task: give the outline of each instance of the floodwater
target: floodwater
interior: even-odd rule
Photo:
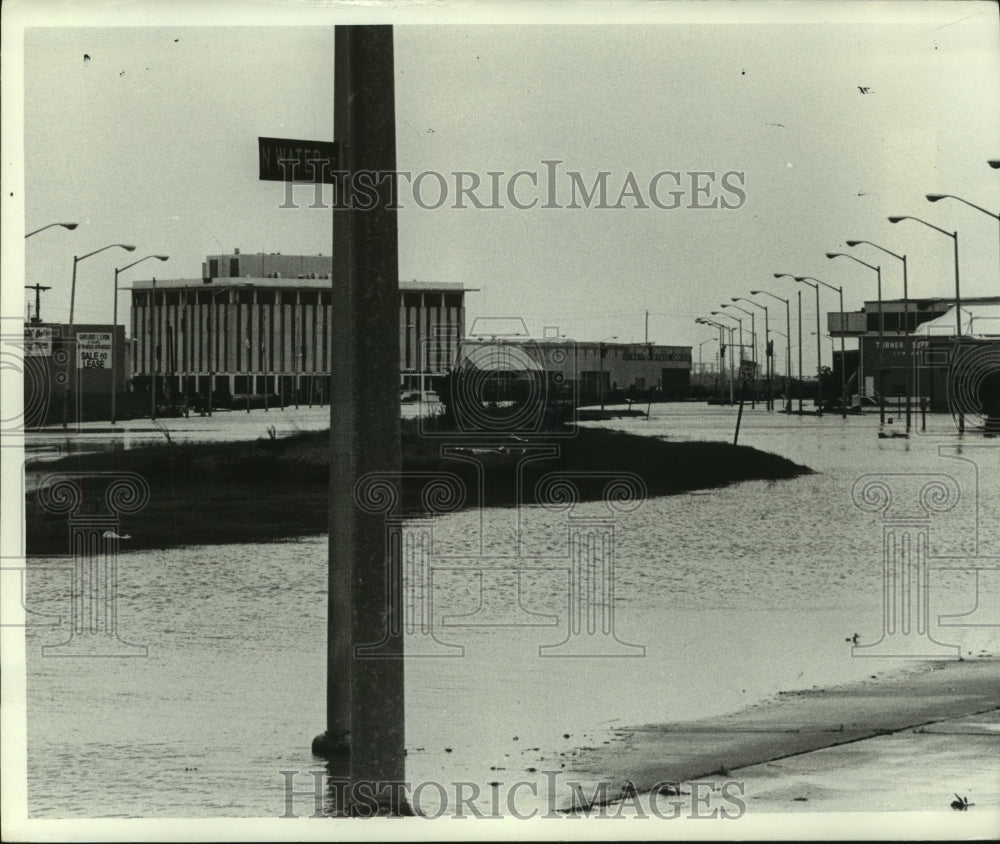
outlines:
[[[863,510],[851,498],[859,477],[877,473],[892,491],[891,517],[929,519],[928,630],[909,629],[905,644],[920,657],[958,645],[965,658],[1000,652],[1000,441],[971,433],[959,437],[950,418],[936,416],[908,439],[878,439],[878,417],[786,416],[757,408],[745,411],[739,441],[811,466],[817,473],[786,481],[757,482],[644,501],[628,512],[593,502],[566,508],[525,507],[462,512],[405,525],[408,537],[430,533],[431,582],[408,580],[408,619],[429,612],[434,636],[408,635],[406,673],[407,779],[413,783],[477,783],[488,805],[489,783],[531,780],[546,770],[570,770],[575,749],[614,741],[616,728],[734,711],[783,690],[809,688],[917,666],[915,659],[860,650],[853,655],[849,636],[868,646],[882,638],[883,623],[882,514]],[[67,639],[66,625],[27,628],[28,806],[32,817],[277,817],[285,813],[285,771],[296,771],[295,790],[312,788],[310,740],[323,729],[325,689],[326,538],[299,541],[128,553],[118,556],[118,636],[149,651],[132,658],[53,658],[40,649]],[[732,441],[735,408],[680,404],[653,406],[650,418],[594,423],[650,436]],[[64,559],[29,560],[26,603],[39,623],[67,613],[70,578]],[[571,602],[571,534],[598,536],[608,579]],[[296,814],[312,814],[312,799],[297,797]]]

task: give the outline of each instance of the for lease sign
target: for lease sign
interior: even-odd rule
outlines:
[[[78,369],[111,369],[112,337],[111,333],[101,332],[81,332],[76,334]]]

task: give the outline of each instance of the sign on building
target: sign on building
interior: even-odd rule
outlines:
[[[51,357],[52,353],[52,329],[47,327],[25,326],[24,331],[24,357]]]
[[[77,364],[79,369],[111,369],[112,339],[111,333],[105,332],[80,332],[76,334],[77,356]]]

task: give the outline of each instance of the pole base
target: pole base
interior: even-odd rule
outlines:
[[[343,734],[338,736],[332,736],[325,731],[313,739],[311,749],[313,755],[324,759],[334,759],[349,754],[351,745],[350,733]]]

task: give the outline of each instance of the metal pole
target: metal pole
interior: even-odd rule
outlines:
[[[400,473],[398,255],[396,211],[390,200],[392,185],[378,185],[379,203],[375,208],[353,210],[348,194],[347,207],[333,213],[333,285],[343,305],[335,310],[331,328],[333,380],[343,388],[340,403],[330,405],[330,454],[327,705],[327,732],[314,743],[314,749],[330,756],[349,748],[351,783],[371,782],[372,799],[384,810],[400,812],[400,789],[392,787],[404,781],[403,639],[398,614],[402,612],[402,588],[398,559],[388,559],[386,514],[362,511],[354,495],[357,482],[368,473]],[[336,26],[334,120],[343,171],[393,173],[396,169],[392,26]],[[355,657],[355,646],[378,642],[381,659]],[[350,177],[342,184],[350,191]]]
[[[798,302],[798,371],[799,383],[797,392],[798,396],[799,413],[803,413],[802,393],[803,381],[802,358],[802,313],[801,290],[797,290]]]
[[[69,324],[71,327],[74,323],[75,291],[77,270],[77,265],[80,259],[74,255],[71,286],[71,298],[69,320]]]
[[[905,341],[908,345],[908,353],[909,365],[906,380],[906,432],[909,433],[911,428],[911,409],[913,380],[917,374],[914,357],[914,345],[909,326],[908,283],[907,272],[907,256],[902,255],[903,267],[904,307],[904,321],[903,321]]]
[[[841,386],[842,418],[846,420],[847,410],[846,377],[846,355],[845,350],[844,321],[845,317],[843,301],[843,294],[842,285],[838,289],[840,310],[841,372]]]
[[[956,337],[960,339],[962,335],[961,324],[961,302],[959,278],[958,230],[953,233],[954,249],[955,280],[956,298]],[[963,434],[965,429],[964,420],[964,414],[959,408],[958,418],[959,428],[959,432]]]
[[[605,346],[602,341],[599,345],[599,386],[600,407],[602,411],[605,409],[604,386],[604,367],[603,363],[605,352]]]
[[[118,358],[116,351],[117,345],[117,328],[118,322],[117,318],[118,288],[119,268],[116,267],[114,277],[113,316],[112,349],[111,353],[112,371],[111,396],[111,424],[116,424],[116,393]]]
[[[962,337],[961,322],[961,299],[959,277],[959,258],[958,233],[957,231],[952,235],[954,243],[955,288],[956,292],[955,301],[956,299],[956,336]]]
[[[815,284],[816,304],[817,345],[817,413],[821,416],[823,412],[822,387],[821,358],[820,314],[819,291],[819,285]]]
[[[152,280],[152,290],[150,302],[150,317],[151,321],[149,334],[150,336],[150,358],[151,380],[151,421],[155,421],[156,417],[156,373],[157,361],[156,328],[157,318],[155,292],[156,288],[155,276]]]
[[[879,376],[879,388],[880,424],[884,425],[885,421],[884,382],[884,368],[883,364],[884,346],[884,319],[881,284],[880,265],[877,269],[878,321],[878,335],[879,339],[878,343],[879,347],[877,361]]]
[[[790,393],[791,363],[791,344],[790,321],[790,302],[786,299],[784,302],[786,309],[786,370],[785,385],[786,407],[787,411],[791,414],[792,406],[792,401]]]

